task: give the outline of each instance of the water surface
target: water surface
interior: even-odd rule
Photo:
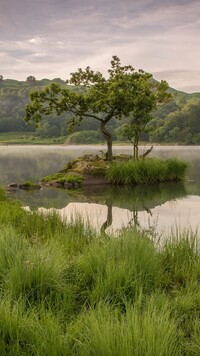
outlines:
[[[170,183],[148,186],[127,187],[123,188],[106,186],[93,187],[79,191],[55,189],[56,188],[46,188],[39,191],[18,191],[12,196],[21,200],[22,204],[30,209],[39,209],[44,212],[48,212],[51,209],[56,209],[66,221],[79,214],[86,221],[88,221],[99,230],[105,230],[109,235],[112,231],[116,232],[123,227],[132,226],[136,226],[140,229],[151,229],[163,234],[168,234],[169,230],[177,226],[181,228],[186,228],[190,227],[195,230],[198,226],[200,222],[200,146],[156,146],[152,152],[150,157],[175,157],[186,160],[190,165],[187,181],[183,183]],[[12,182],[20,183],[27,178],[34,181],[40,181],[41,177],[53,173],[62,169],[67,162],[73,158],[90,153],[97,154],[101,151],[106,151],[105,145],[97,146],[26,146],[0,146],[0,180],[2,184],[8,184]],[[114,149],[114,154],[132,154],[132,146],[116,146]],[[149,147],[141,147],[141,154]]]

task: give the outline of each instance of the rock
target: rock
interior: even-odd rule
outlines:
[[[18,188],[19,187],[17,183],[12,183],[8,185],[5,187],[5,190],[8,192],[15,192]]]
[[[50,182],[49,185],[57,188],[63,188],[63,183],[56,182],[54,181],[55,182]]]
[[[7,186],[10,188],[18,188],[18,184],[16,183],[11,183]]]
[[[83,186],[87,186],[100,185],[104,185],[109,184],[109,183],[105,177],[101,176],[89,175],[85,175],[84,177]]]
[[[41,189],[41,185],[39,184],[30,185],[26,184],[19,184],[19,188],[25,190],[36,190]]]

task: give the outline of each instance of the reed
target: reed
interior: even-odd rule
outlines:
[[[113,163],[108,167],[107,176],[108,180],[113,184],[125,185],[144,184],[151,184],[160,182],[179,181],[183,180],[185,176],[188,166],[186,162],[175,159],[147,159],[136,161],[132,160]]]

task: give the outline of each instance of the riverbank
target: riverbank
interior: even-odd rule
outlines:
[[[85,229],[80,219],[70,224],[66,224],[53,212],[48,215],[42,215],[35,212],[27,212],[17,203],[8,201],[3,190],[0,190],[0,222],[1,226],[0,237],[0,274],[1,278],[0,321],[0,354],[21,355],[120,355],[199,355],[200,341],[200,313],[199,284],[200,260],[197,236],[187,233],[182,236],[171,236],[162,246],[156,245],[150,234],[140,232],[134,229],[124,231],[116,238],[105,238],[105,235],[96,235],[89,226]]]

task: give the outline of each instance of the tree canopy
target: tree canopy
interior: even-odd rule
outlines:
[[[73,115],[69,122],[72,127],[76,125],[82,121],[84,117],[92,118],[98,121],[100,130],[107,143],[107,159],[112,161],[112,136],[107,127],[107,125],[112,118],[121,120],[127,117],[131,117],[133,122],[138,121],[146,120],[151,118],[151,112],[156,109],[157,104],[167,101],[171,95],[167,92],[168,88],[168,84],[164,81],[158,82],[154,81],[151,74],[140,70],[136,71],[131,65],[122,66],[120,60],[117,56],[112,56],[110,69],[108,69],[108,77],[104,77],[102,73],[93,71],[89,66],[84,71],[80,68],[75,72],[71,74],[71,78],[67,81],[69,85],[67,88],[57,83],[53,83],[49,86],[45,87],[42,91],[34,90],[30,95],[31,103],[26,106],[26,115],[25,120],[29,123],[33,121],[39,124],[44,116],[54,113],[60,115],[64,112],[69,112]]]
[[[33,76],[31,75],[27,77],[26,82],[30,85],[32,86],[35,85],[36,81],[36,78]]]

